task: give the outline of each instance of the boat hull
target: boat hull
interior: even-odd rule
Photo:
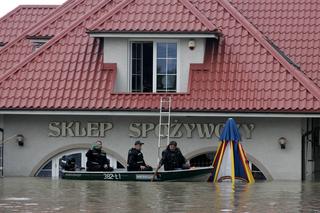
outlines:
[[[136,172],[132,172],[124,171],[118,170],[120,171],[106,172],[98,172],[76,171],[62,171],[62,179],[81,180],[93,180],[114,181],[151,181],[154,176],[154,171]],[[203,181],[207,181],[212,171],[212,167],[205,167],[201,168],[197,168],[185,170],[164,171],[158,172],[157,176],[155,177],[153,181],[182,181],[180,182],[188,181],[197,182]]]

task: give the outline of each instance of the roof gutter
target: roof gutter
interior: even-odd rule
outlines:
[[[0,110],[0,115],[67,115],[74,116],[72,115],[91,116],[159,116],[159,112],[134,111],[51,111],[19,110]],[[320,118],[320,113],[240,113],[234,112],[236,113],[216,112],[172,112],[170,116],[177,117],[238,117],[261,118],[267,118],[265,117],[272,118]]]

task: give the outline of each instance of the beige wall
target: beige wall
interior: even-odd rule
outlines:
[[[38,163],[44,159],[51,153],[66,147],[70,148],[74,144],[90,144],[97,139],[93,137],[48,137],[48,123],[54,121],[80,121],[84,123],[89,122],[113,122],[113,129],[101,140],[105,141],[103,145],[126,160],[128,150],[132,145],[136,139],[128,137],[128,132],[129,124],[133,122],[149,122],[158,123],[158,117],[131,117],[83,116],[41,116],[5,115],[4,119],[5,125],[5,135],[12,135],[20,133],[25,136],[25,147],[20,147],[15,143],[6,144],[5,157],[5,174],[8,176],[28,176]],[[253,132],[252,139],[244,139],[243,145],[248,154],[264,166],[269,172],[274,180],[301,180],[301,120],[297,118],[238,118],[237,123],[251,123],[255,124],[255,128]],[[200,152],[208,152],[218,145],[218,139],[214,136],[208,139],[200,139],[197,132],[193,132],[193,138],[182,137],[176,140],[186,156],[191,157]],[[147,162],[154,166],[157,160],[156,156],[157,150],[157,138],[151,131],[146,138],[139,139],[146,143],[143,151]],[[188,118],[176,118],[178,122],[189,123],[211,123],[215,124],[226,121],[226,118],[216,118],[190,117]],[[288,141],[287,149],[281,150],[277,141],[279,137],[286,137]]]

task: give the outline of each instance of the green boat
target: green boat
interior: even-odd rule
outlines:
[[[156,174],[158,175],[154,175],[154,171],[140,171],[136,172],[123,170],[116,170],[112,172],[99,172],[77,171],[62,171],[62,179],[81,180],[93,180],[116,181],[152,181],[150,180],[157,181],[181,181],[179,182],[190,181],[196,182],[203,181],[207,181],[212,171],[212,167],[199,167],[197,168],[193,168],[186,170],[161,171]]]

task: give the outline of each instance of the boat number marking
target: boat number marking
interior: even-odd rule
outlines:
[[[119,174],[104,174],[104,180],[120,180],[121,179],[121,175]]]

